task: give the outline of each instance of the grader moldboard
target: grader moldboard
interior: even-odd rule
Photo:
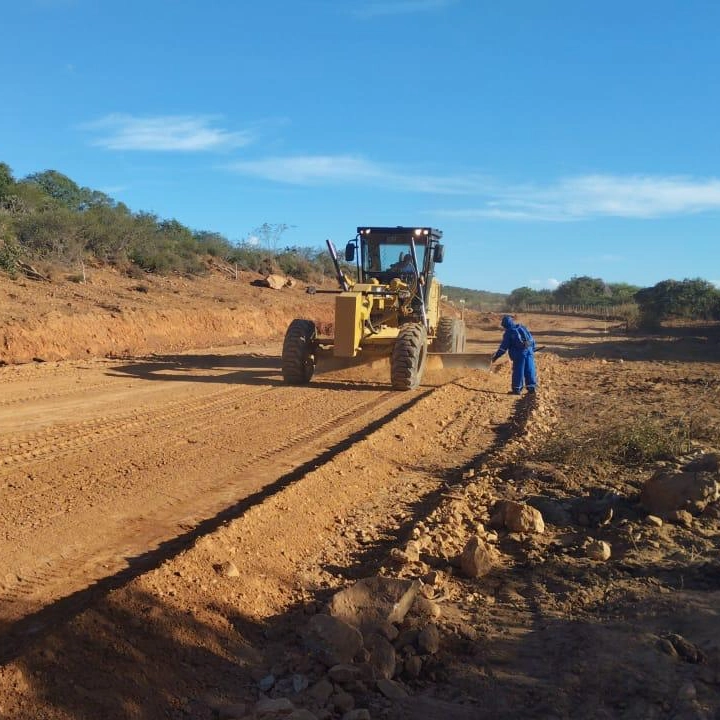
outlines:
[[[429,227],[357,227],[357,236],[346,245],[345,264],[355,264],[355,281],[343,271],[334,244],[328,239],[327,245],[334,264],[340,290],[313,290],[336,294],[335,305],[334,337],[319,337],[314,321],[304,319],[293,319],[287,330],[282,349],[282,375],[287,384],[307,384],[316,370],[322,371],[371,362],[380,358],[389,358],[391,387],[397,390],[413,390],[419,386],[429,357],[442,359],[442,366],[490,368],[489,355],[465,354],[466,332],[464,319],[441,316],[441,287],[435,276],[435,265],[443,261],[444,247],[440,242],[443,232]]]

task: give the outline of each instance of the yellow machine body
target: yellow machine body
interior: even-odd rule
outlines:
[[[372,360],[379,354],[389,354],[403,321],[414,313],[410,303],[412,296],[409,286],[400,279],[393,279],[385,286],[377,282],[353,284],[350,289],[336,296],[335,307],[334,337],[324,340],[328,345],[332,344],[332,354],[337,358],[356,358],[364,351]],[[439,316],[440,284],[433,278],[428,296],[426,312],[430,339],[434,336]]]
[[[458,361],[465,348],[465,326],[462,318],[441,316],[441,287],[435,276],[435,264],[443,262],[442,232],[433,228],[393,227],[366,227],[357,228],[357,237],[346,246],[345,263],[355,263],[356,270],[353,274],[340,264],[334,244],[327,240],[340,288],[336,293],[333,337],[319,337],[314,321],[296,318],[289,326],[283,345],[282,369],[285,382],[300,384],[309,382],[317,366],[318,371],[350,366],[385,357],[389,358],[392,388],[411,391],[420,385],[429,354],[439,358],[451,355]],[[468,359],[477,367],[486,362],[478,357]]]

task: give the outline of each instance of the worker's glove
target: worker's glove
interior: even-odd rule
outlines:
[[[493,363],[497,361],[499,359],[500,355],[499,356],[497,352],[493,354],[493,355],[491,358],[491,363]]]

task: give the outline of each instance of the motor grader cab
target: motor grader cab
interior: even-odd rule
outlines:
[[[326,241],[335,267],[340,290],[332,291],[335,295],[334,337],[319,337],[314,322],[304,319],[293,319],[285,335],[282,356],[282,375],[287,384],[305,384],[311,380],[317,364],[335,367],[348,366],[386,357],[390,359],[390,379],[393,389],[412,390],[420,385],[429,352],[441,354],[463,353],[465,348],[465,325],[461,318],[441,317],[440,299],[441,287],[435,276],[435,265],[443,261],[445,247],[440,243],[442,232],[430,227],[358,227],[356,236],[345,248],[345,268],[354,266],[354,278],[342,268],[333,242]]]

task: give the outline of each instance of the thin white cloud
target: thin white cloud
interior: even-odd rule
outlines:
[[[361,1],[361,6],[350,9],[350,14],[358,18],[367,19],[384,16],[403,15],[435,11],[443,9],[452,5],[456,4],[459,0],[378,0],[374,2]]]
[[[720,207],[720,180],[714,179],[700,180],[684,177],[631,176],[627,177],[593,175],[566,180],[545,193],[549,202],[570,215],[584,216],[590,214],[648,218],[671,214],[696,212]]]
[[[225,149],[244,146],[252,142],[252,135],[245,131],[232,132],[212,125],[214,117],[179,115],[140,117],[124,114],[111,114],[82,126],[82,129],[100,133],[91,144],[113,150],[152,151],[174,151],[193,152]]]
[[[288,157],[272,157],[254,161],[240,161],[231,164],[228,168],[239,173],[263,178],[268,180],[300,185],[316,185],[328,182],[361,183],[371,182],[382,176],[381,168],[363,159],[350,156],[292,156]]]
[[[455,175],[436,175],[421,167],[404,167],[402,171],[358,156],[346,155],[299,155],[235,162],[227,167],[234,172],[271,181],[307,186],[334,185],[343,184],[375,187],[391,191],[473,197],[473,203],[470,207],[432,209],[433,215],[467,220],[490,219],[505,221],[529,221],[563,222],[605,217],[648,219],[720,210],[720,179],[679,176],[651,176],[643,175],[623,176],[598,174],[565,178],[548,185],[528,184],[511,186],[479,173],[463,173]],[[610,262],[618,258],[604,258]]]
[[[533,221],[539,219],[537,213],[524,210],[515,210],[492,207],[492,203],[488,203],[487,205],[480,208],[469,208],[453,210],[440,209],[434,211],[434,214],[446,217],[450,217],[462,220],[474,220],[482,218],[503,220],[520,221]]]
[[[271,157],[253,161],[239,161],[229,165],[228,169],[238,173],[262,178],[271,181],[313,186],[331,183],[335,184],[370,185],[390,190],[440,194],[471,195],[487,191],[488,181],[480,175],[452,176],[440,176],[429,174],[421,170],[400,173],[391,168],[357,156],[345,155]]]
[[[489,198],[485,198],[474,208],[443,210],[437,214],[465,219],[491,218],[496,219],[561,222],[602,217],[617,217],[647,219],[720,210],[720,180],[715,178],[699,179],[682,176],[633,176],[590,175],[564,179],[546,187],[536,185],[496,187]]]

